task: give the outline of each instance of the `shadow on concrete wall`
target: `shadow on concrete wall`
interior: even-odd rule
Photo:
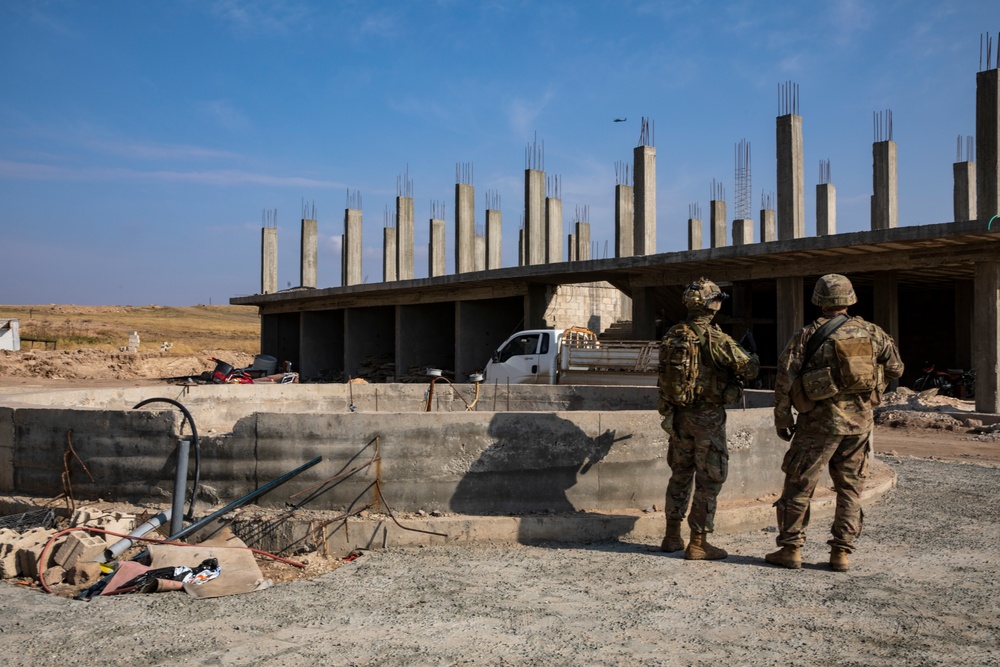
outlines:
[[[451,511],[474,515],[524,514],[518,541],[524,543],[541,541],[534,527],[544,515],[573,513],[582,521],[587,520],[585,508],[575,506],[566,492],[581,483],[593,488],[586,494],[591,497],[598,495],[601,462],[609,453],[616,442],[630,437],[617,438],[614,430],[606,430],[595,437],[587,434],[575,423],[551,413],[541,420],[536,413],[530,421],[515,413],[499,413],[491,420],[488,431],[493,441],[481,454],[458,484],[449,504]],[[601,513],[601,521],[614,523],[616,536],[628,533],[635,523],[635,517]]]

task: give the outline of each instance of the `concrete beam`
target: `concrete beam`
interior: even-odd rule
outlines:
[[[709,223],[710,231],[710,242],[712,248],[718,248],[727,246],[727,225],[726,202],[719,200],[710,200],[710,219]]]
[[[525,265],[536,265],[545,263],[546,246],[545,241],[545,172],[540,170],[525,169],[525,213],[524,220],[525,242]]]
[[[837,226],[836,187],[831,183],[821,183],[816,186],[816,232],[817,236],[825,236],[835,234]]]
[[[396,253],[397,235],[395,227],[384,227],[383,232],[383,282],[392,282],[397,280],[397,260]]]
[[[362,211],[358,209],[345,209],[344,230],[342,249],[342,277],[343,285],[354,285],[363,283],[362,261],[363,257],[362,230]]]
[[[978,72],[976,78],[976,183],[978,220],[987,221],[1000,212],[1000,70],[995,69]]]
[[[803,277],[794,276],[776,279],[776,349],[779,356],[793,335],[801,329],[805,322]]]
[[[474,186],[458,182],[455,187],[455,222],[456,226],[455,241],[455,273],[461,273],[475,271],[475,263]]]
[[[753,244],[753,221],[750,219],[737,219],[733,221],[733,246]]]
[[[563,224],[562,203],[559,198],[547,197],[545,201],[545,262],[550,264],[563,261],[562,252]]]
[[[261,273],[261,294],[268,294],[278,292],[277,255],[277,227],[263,227],[262,232]]]
[[[777,240],[776,223],[776,212],[771,209],[760,209],[760,238],[761,242],[770,242]]]
[[[629,257],[634,255],[634,197],[633,186],[620,184],[615,187],[615,257]]]
[[[871,229],[889,229],[898,227],[898,193],[897,170],[897,149],[894,141],[873,142],[873,185]]]
[[[317,288],[318,231],[317,233],[317,220],[302,219],[301,224],[300,286]]]
[[[414,278],[414,240],[415,224],[414,201],[412,197],[396,196],[397,239],[396,248],[396,280],[408,280]]]
[[[429,249],[428,256],[428,276],[433,277],[446,275],[446,222],[441,219],[430,219],[429,223],[430,227]]]
[[[805,237],[805,210],[802,117],[795,114],[787,114],[776,118],[777,202],[778,239],[783,240]]]
[[[973,322],[973,366],[976,371],[976,410],[980,412],[1000,413],[1000,261],[978,262],[975,267]]]
[[[651,255],[656,253],[656,147],[639,145],[634,148],[633,161],[634,184],[633,188],[634,236],[634,255]]]
[[[953,211],[954,221],[966,221],[976,219],[977,211],[976,176],[976,162],[965,161],[953,164],[954,183],[953,188]]]
[[[502,214],[500,210],[486,209],[486,238],[487,270],[498,269],[502,267]]]

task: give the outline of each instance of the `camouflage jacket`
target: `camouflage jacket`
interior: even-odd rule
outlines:
[[[774,402],[775,427],[781,429],[795,427],[800,431],[829,434],[849,435],[869,432],[873,425],[873,408],[884,386],[873,392],[857,394],[839,394],[816,402],[816,407],[807,412],[798,414],[797,423],[793,416],[790,394],[793,383],[803,370],[835,366],[832,339],[844,339],[854,336],[863,328],[871,338],[877,363],[883,367],[885,382],[902,376],[904,367],[893,339],[880,327],[854,315],[833,333],[820,347],[809,362],[807,369],[802,367],[804,353],[808,340],[818,328],[829,320],[822,316],[802,329],[791,338],[778,360]]]
[[[711,322],[714,315],[699,314],[689,316],[686,321],[696,331],[701,332],[701,349],[698,376],[699,396],[695,402],[705,402],[719,404],[738,401],[742,391],[735,378],[747,380],[755,378],[759,371],[759,361],[756,355],[751,355],[731,337]],[[727,387],[735,388],[736,397],[722,397]],[[667,406],[661,398],[659,406],[662,415]]]

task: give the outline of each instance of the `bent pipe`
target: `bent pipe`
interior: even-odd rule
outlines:
[[[184,518],[189,521],[193,521],[195,503],[200,484],[201,454],[199,440],[196,425],[190,412],[179,402],[173,399],[161,397],[154,397],[142,401],[136,404],[132,409],[136,409],[155,402],[164,402],[173,405],[179,409],[187,420],[191,427],[192,435],[192,443],[195,453],[195,469],[193,486],[187,514]],[[180,449],[178,449],[178,456],[180,456]],[[178,468],[180,465],[180,461],[178,461]]]

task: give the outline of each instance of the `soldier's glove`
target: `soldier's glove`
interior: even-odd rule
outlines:
[[[795,431],[795,427],[794,426],[790,428],[776,428],[776,432],[779,438],[780,438],[784,441],[789,442],[791,441]]]

